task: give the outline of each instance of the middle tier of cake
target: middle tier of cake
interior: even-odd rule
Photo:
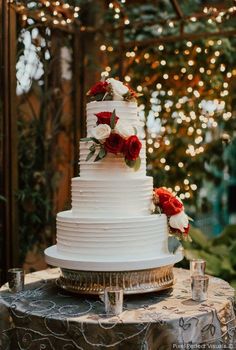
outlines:
[[[119,179],[111,180],[111,178],[106,179],[88,180],[78,177],[72,179],[72,209],[73,213],[79,215],[79,217],[114,217],[141,216],[150,215],[152,202],[153,182],[153,178],[146,176],[141,179],[125,179],[127,180]]]

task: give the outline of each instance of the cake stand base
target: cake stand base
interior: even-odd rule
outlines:
[[[73,293],[98,295],[103,294],[106,287],[119,287],[123,289],[125,294],[138,294],[164,290],[172,287],[174,282],[173,269],[173,265],[164,266],[145,270],[117,272],[107,271],[109,272],[87,271],[80,271],[61,268],[61,275],[57,282],[58,285],[62,288]]]
[[[174,282],[173,269],[174,264],[183,259],[183,253],[182,248],[174,253],[167,254],[154,258],[124,261],[111,261],[107,262],[99,261],[84,261],[78,258],[66,256],[59,252],[56,245],[45,249],[45,258],[47,263],[51,265],[60,267],[61,271],[61,275],[57,282],[58,286],[68,291],[83,294],[92,294],[96,295],[103,294],[106,287],[119,287],[123,289],[125,294],[138,294],[145,293],[167,289],[172,287]]]

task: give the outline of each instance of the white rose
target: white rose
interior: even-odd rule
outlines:
[[[119,119],[116,124],[115,127],[115,132],[120,135],[120,136],[124,138],[128,138],[130,136],[135,134],[134,129],[129,123],[122,121]]]
[[[98,126],[94,127],[91,131],[91,136],[95,138],[101,142],[103,142],[110,136],[111,130],[110,126],[106,124],[99,124]]]
[[[170,216],[169,221],[169,223],[172,228],[180,230],[181,232],[185,232],[185,229],[188,227],[189,223],[188,217],[183,210],[180,213]]]
[[[109,78],[108,80],[107,78],[107,82],[111,85],[113,93],[113,100],[117,100],[122,101],[123,99],[123,95],[125,95],[129,90],[127,86],[126,86],[120,81],[113,78]]]

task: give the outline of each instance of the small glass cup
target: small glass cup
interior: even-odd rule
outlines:
[[[14,293],[22,291],[24,288],[24,270],[20,268],[13,268],[8,270],[8,282],[9,290]]]
[[[190,260],[190,277],[194,276],[195,275],[204,275],[205,273],[206,265],[206,261],[202,259],[192,259],[194,260]]]
[[[114,315],[118,315],[122,313],[123,309],[123,289],[118,287],[106,287],[104,291],[104,296],[105,310],[106,314],[111,316]]]
[[[192,300],[197,301],[203,301],[207,300],[207,293],[209,282],[209,278],[208,276],[198,275],[193,275],[191,278],[191,284]]]

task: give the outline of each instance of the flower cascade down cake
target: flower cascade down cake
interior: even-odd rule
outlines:
[[[142,126],[137,113],[136,93],[120,81],[110,78],[96,84],[89,90],[88,94],[90,101],[87,105],[87,137],[80,140],[80,177],[72,178],[72,210],[57,213],[57,245],[47,249],[45,253],[47,262],[52,265],[56,265],[63,268],[96,271],[115,271],[147,269],[174,263],[182,258],[182,252],[177,256],[168,251],[168,237],[169,233],[175,234],[179,237],[187,237],[189,228],[188,219],[184,211],[183,204],[171,193],[163,188],[153,190],[153,178],[146,175],[146,160],[145,141],[141,140]]]

